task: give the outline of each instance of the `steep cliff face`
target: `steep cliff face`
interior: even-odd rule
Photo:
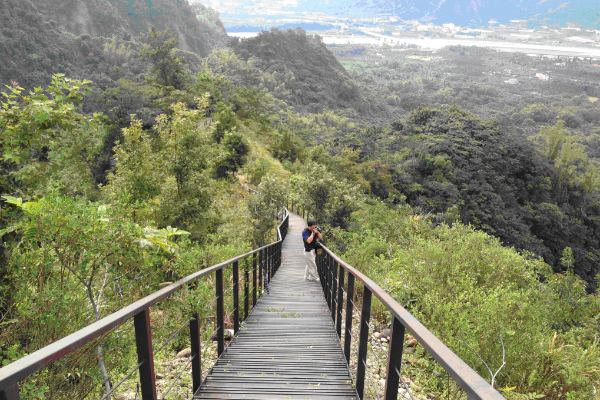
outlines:
[[[87,34],[91,36],[118,37],[128,39],[138,36],[146,32],[153,26],[160,31],[168,28],[180,37],[182,49],[194,52],[202,56],[206,55],[214,48],[219,48],[225,45],[227,36],[224,29],[219,29],[218,24],[211,21],[210,9],[205,7],[197,7],[193,9],[186,0],[32,0],[40,12],[49,20],[55,21],[58,26],[76,35]]]

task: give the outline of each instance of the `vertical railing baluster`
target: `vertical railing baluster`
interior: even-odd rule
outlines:
[[[248,260],[246,257],[244,260],[244,315],[243,319],[246,320],[248,316],[249,310],[249,279]]]
[[[200,324],[199,313],[193,313],[190,322],[190,330],[191,352],[190,356],[192,357],[191,365],[192,364],[193,393],[195,394],[201,384],[201,378],[202,374],[201,365],[201,355]]]
[[[216,298],[217,308],[217,334],[218,356],[221,356],[224,350],[224,310],[223,287],[223,269],[219,269],[215,271],[216,276],[215,283],[217,300]]]
[[[238,333],[239,327],[239,314],[240,316],[239,309],[239,266],[238,261],[235,261],[232,266],[233,292],[233,304],[234,308],[233,312],[234,324],[234,335]]]
[[[334,325],[335,325],[336,316],[337,286],[337,262],[332,258],[331,257],[332,263],[332,280],[331,291],[332,289],[331,296],[331,314]]]
[[[330,258],[331,258],[329,254],[327,254],[323,262],[324,262],[325,268],[325,276],[326,286],[325,290],[326,298],[329,309],[330,311],[331,309],[331,288],[330,281],[331,271]]]
[[[369,327],[371,303],[371,299],[372,295],[370,290],[365,286],[363,286],[363,294],[361,315],[360,324],[359,344],[357,362],[356,384],[356,388],[359,399],[363,399],[365,379],[369,332]]]
[[[393,320],[390,335],[390,344],[388,356],[388,361],[385,392],[385,400],[396,400],[398,396],[399,380],[400,378],[397,372],[401,370],[401,363],[404,343],[405,327],[397,318],[393,317]]]
[[[259,251],[258,267],[259,287],[259,295],[262,295],[264,283],[263,276],[263,269],[264,249]]]
[[[277,245],[275,242],[271,247],[272,251],[270,252],[272,253],[271,258],[271,278],[273,277],[276,271],[276,257]]]
[[[269,246],[267,249],[267,274],[268,278],[267,282],[271,283],[272,272],[272,268],[273,246]]]
[[[277,272],[281,264],[281,253],[282,241],[281,241],[277,243],[276,248],[276,272]]]
[[[275,267],[274,272],[275,273],[278,271],[280,262],[280,243],[282,242],[277,242],[275,245],[275,256],[274,263]]]
[[[343,266],[339,264],[338,290],[338,308],[337,310],[336,329],[338,337],[341,339],[342,314],[343,304],[343,291],[345,274]]]
[[[269,260],[269,282],[270,282],[274,273],[274,249],[275,249],[274,245],[271,245],[269,248],[269,255],[270,253]]]
[[[254,308],[257,302],[257,260],[256,251],[253,255],[252,267],[253,269],[252,273],[253,285],[253,300],[252,304]]]
[[[346,359],[348,365],[350,365],[350,359],[352,332],[353,310],[354,286],[355,277],[349,271],[348,275],[347,296],[346,308],[346,312],[344,348],[344,352]]]
[[[0,400],[20,400],[20,396],[18,386],[17,384],[14,385],[4,390],[0,391]]]
[[[320,255],[316,253],[315,256],[315,264],[317,268],[317,274],[320,280],[321,282],[322,280],[322,275],[320,259],[321,257]]]
[[[156,400],[157,396],[156,391],[152,343],[149,307],[145,309],[134,316],[134,324],[138,361],[141,365],[139,369],[141,392],[141,400]]]

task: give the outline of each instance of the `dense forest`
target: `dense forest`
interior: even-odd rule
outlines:
[[[600,384],[600,226],[597,93],[600,87],[591,61],[545,60],[472,48],[446,48],[434,56],[410,49],[377,56],[381,49],[326,47],[320,37],[298,30],[271,30],[251,39],[233,40],[224,49],[225,33],[216,11],[182,1],[74,1],[64,10],[56,2],[7,0],[0,10],[0,80],[3,84],[0,114],[0,314],[0,360],[5,365],[91,323],[185,275],[274,240],[277,213],[291,199],[306,206],[322,225],[327,245],[381,285],[484,378],[491,379],[482,360],[491,365],[506,364],[495,379],[495,386],[507,399],[598,399]],[[100,397],[134,365],[133,328],[127,325],[24,381],[20,388],[23,399]],[[190,309],[206,303],[213,289],[208,279],[193,293],[184,291],[152,310],[153,337],[164,339],[185,320]],[[442,371],[420,345],[411,352],[410,375],[423,399],[451,395],[445,379]],[[502,76],[489,75],[489,64],[512,75],[571,68],[579,86],[529,80],[519,91]],[[172,359],[187,343],[183,332],[156,360],[165,377],[157,385],[168,386]],[[374,303],[374,322],[386,327],[389,317]],[[135,383],[124,384],[122,398],[135,399]],[[186,387],[173,391],[173,398],[187,398]],[[209,367],[215,352],[209,347],[203,368]],[[198,309],[204,319],[213,310]]]

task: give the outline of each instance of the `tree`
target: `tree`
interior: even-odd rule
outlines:
[[[228,133],[225,137],[222,143],[225,151],[225,157],[219,161],[216,167],[216,174],[217,178],[222,178],[227,176],[229,172],[235,173],[244,165],[247,156],[250,150],[250,146],[247,140],[239,133]]]
[[[254,241],[256,246],[261,246],[266,244],[270,241],[268,236],[270,235],[277,222],[275,217],[287,204],[287,197],[290,190],[289,182],[281,177],[274,174],[267,174],[262,180],[255,193],[249,196],[247,206],[255,226],[254,235]]]
[[[175,56],[175,49],[180,42],[179,38],[172,36],[168,29],[158,33],[153,26],[148,33],[137,38],[145,44],[139,53],[141,61],[150,61],[152,64],[151,72],[154,73],[154,81],[158,84],[164,86],[170,86],[176,89],[181,89],[186,85],[187,77],[184,68],[185,60]]]
[[[327,224],[333,227],[340,227],[346,229],[350,215],[355,211],[359,209],[359,201],[361,197],[359,188],[337,178],[326,170],[324,166],[316,164],[308,164],[305,169],[305,173],[302,181],[297,184],[300,195],[299,203],[303,205],[311,214],[315,216],[319,224]]]
[[[587,156],[584,145],[577,143],[578,137],[567,135],[568,131],[564,128],[564,121],[560,120],[553,126],[545,126],[541,128],[539,135],[535,138],[541,145],[541,151],[547,159],[555,165],[558,171],[558,181],[553,183],[556,201],[562,201],[566,195],[568,188],[576,182],[575,176],[581,170],[581,166],[587,164]]]
[[[46,90],[39,87],[32,92],[25,94],[23,89],[16,84],[12,87],[6,86],[8,93],[1,92],[5,99],[1,104],[0,113],[0,168],[2,172],[0,180],[0,190],[4,193],[12,193],[15,188],[15,183],[11,180],[9,172],[17,170],[27,163],[32,150],[41,150],[46,146],[47,152],[52,141],[61,133],[68,133],[76,129],[85,118],[78,112],[77,108],[83,97],[83,90],[90,90],[86,85],[91,82],[87,81],[70,80],[61,74],[56,74]]]
[[[143,228],[131,221],[124,220],[123,216],[126,212],[121,204],[116,203],[111,207],[104,205],[99,206],[80,200],[51,195],[34,202],[25,202],[20,198],[5,196],[5,200],[23,212],[23,219],[4,230],[0,231],[0,237],[11,230],[21,234],[21,243],[13,249],[11,266],[13,277],[21,285],[35,287],[36,295],[20,292],[24,296],[15,299],[22,316],[38,313],[56,315],[56,319],[51,319],[52,329],[58,329],[58,337],[66,336],[71,329],[87,325],[90,321],[89,314],[80,310],[91,310],[93,321],[99,321],[111,298],[119,295],[110,289],[121,279],[152,268],[152,264],[143,258],[145,254],[174,253],[178,246],[171,241],[171,237],[188,233],[169,227],[161,231],[151,227]],[[97,344],[97,357],[106,393],[110,393],[111,385],[103,352],[103,340]],[[82,298],[68,293],[81,293],[82,288],[89,303],[81,308],[75,307]],[[65,308],[72,307],[84,318],[58,319],[58,315],[68,318],[71,312],[66,312]],[[57,299],[56,289],[71,298],[73,302]]]
[[[218,107],[221,110],[215,115],[214,119],[216,120],[216,128],[213,132],[213,138],[217,143],[221,143],[221,142],[225,136],[226,132],[231,132],[238,127],[238,122],[236,118],[235,114],[230,106],[222,102],[219,102]]]
[[[279,160],[282,161],[286,160],[293,163],[304,158],[304,153],[305,143],[295,134],[286,130],[282,133],[284,134],[277,135],[274,143],[272,147],[273,149],[273,156]]]

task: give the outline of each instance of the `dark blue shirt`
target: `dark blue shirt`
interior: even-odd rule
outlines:
[[[317,238],[314,236],[312,241],[308,244],[307,239],[311,236],[312,232],[306,228],[302,231],[302,235],[304,244],[305,251],[308,251],[316,249],[315,248]]]

